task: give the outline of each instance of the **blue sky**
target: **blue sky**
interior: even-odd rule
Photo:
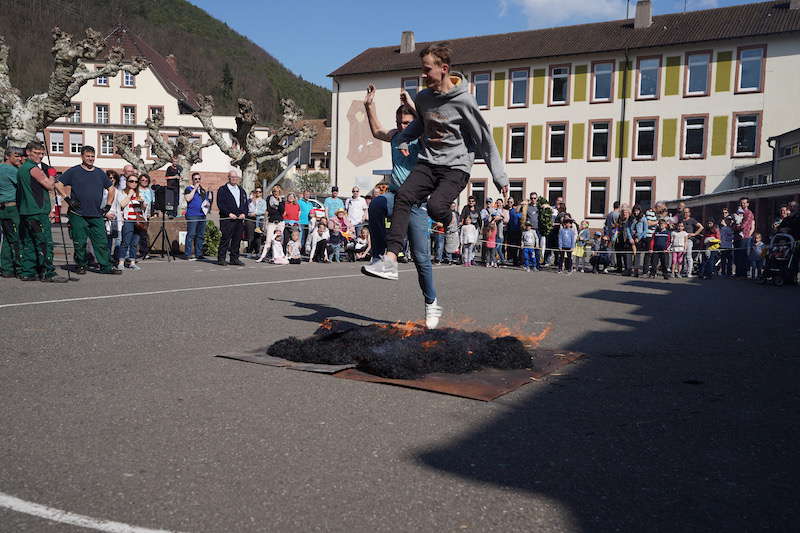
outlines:
[[[330,79],[325,76],[365,49],[380,46],[398,45],[402,30],[413,30],[418,42],[506,32],[624,18],[626,0],[448,0],[399,2],[352,0],[207,0],[189,0],[261,46],[291,70],[309,81],[330,88]],[[686,0],[688,11],[753,2],[745,0]],[[683,11],[685,0],[653,0],[655,14]],[[631,17],[636,0],[631,0]],[[418,13],[412,9],[417,6],[422,7]]]

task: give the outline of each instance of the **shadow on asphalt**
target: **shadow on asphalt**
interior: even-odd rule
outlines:
[[[798,513],[794,496],[798,469],[796,457],[800,403],[797,347],[800,335],[796,312],[799,289],[759,287],[747,282],[714,280],[701,287],[698,282],[652,282],[633,279],[620,285],[620,290],[597,290],[579,296],[596,302],[597,315],[601,317],[606,302],[632,304],[628,319],[609,318],[564,348],[589,353],[589,357],[566,372],[564,378],[552,377],[534,393],[510,399],[506,413],[443,447],[419,452],[410,458],[428,467],[474,481],[545,496],[565,508],[580,531],[683,531],[798,530]]]
[[[390,324],[392,322],[350,312],[337,307],[327,305],[315,302],[303,302],[285,299],[271,298],[270,296],[269,300],[279,302],[289,303],[300,309],[312,311],[310,314],[294,315],[285,315],[281,318],[315,323],[319,324],[327,319],[338,318],[352,319],[372,323],[381,323]]]

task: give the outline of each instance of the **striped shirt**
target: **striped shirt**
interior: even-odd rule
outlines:
[[[144,222],[143,207],[142,197],[134,195],[131,198],[124,211],[123,217],[125,221],[136,222]]]
[[[645,213],[645,217],[647,222],[646,238],[652,238],[657,228],[657,222],[658,218],[654,210],[648,209]]]

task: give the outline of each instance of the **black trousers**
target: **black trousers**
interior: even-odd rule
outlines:
[[[397,193],[391,221],[391,228],[387,237],[387,250],[396,254],[402,251],[408,231],[410,212],[412,206],[427,201],[427,208],[430,218],[447,226],[450,221],[450,205],[467,185],[470,175],[463,171],[444,166],[432,165],[425,163],[418,163]]]
[[[247,243],[246,253],[260,253],[260,234],[255,232],[256,226],[256,219],[245,218],[243,222],[245,233],[245,239]]]
[[[221,237],[218,252],[218,260],[223,261],[229,251],[231,261],[236,261],[239,257],[240,242],[242,237],[244,219],[233,219],[227,218],[220,220]]]

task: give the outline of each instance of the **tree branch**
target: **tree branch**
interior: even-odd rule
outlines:
[[[224,154],[234,161],[240,160],[244,155],[244,150],[241,148],[235,148],[226,140],[224,135],[214,126],[212,116],[213,118],[214,105],[213,96],[198,96],[200,109],[192,114],[198,119],[210,138]]]

